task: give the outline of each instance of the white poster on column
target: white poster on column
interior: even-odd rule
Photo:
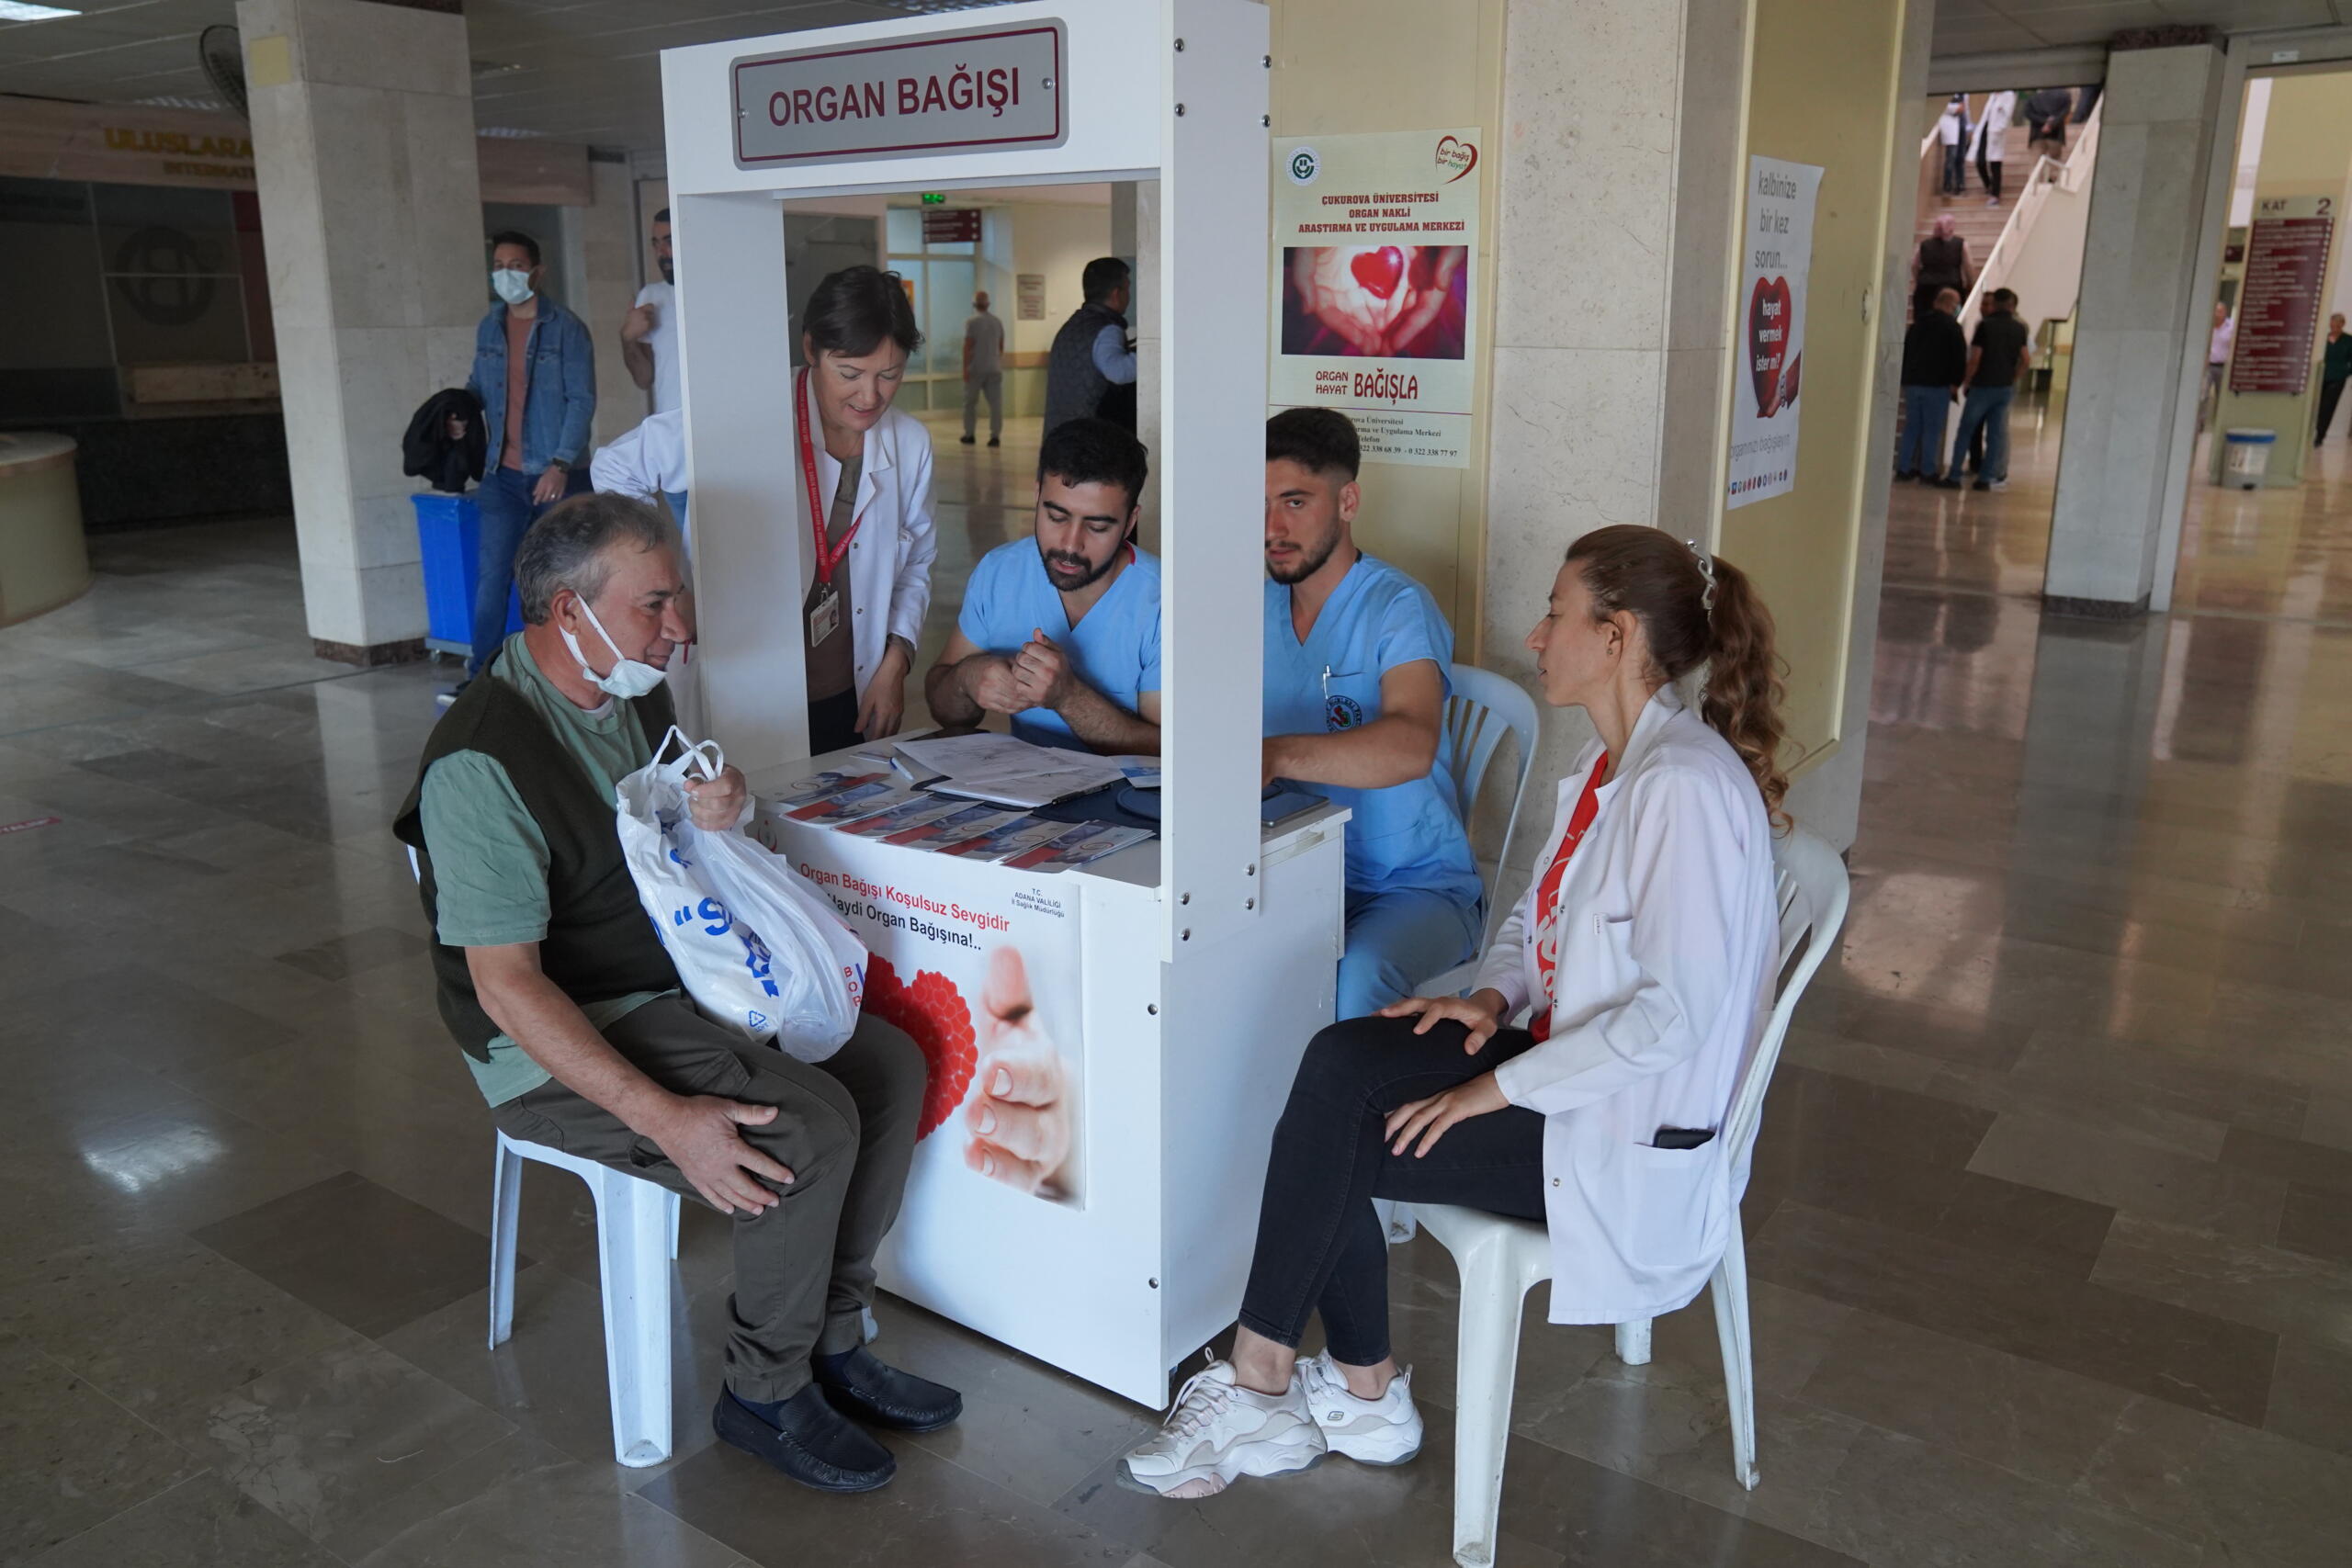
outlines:
[[[1344,411],[1358,427],[1364,458],[1390,463],[1460,468],[1469,463],[1477,370],[1471,263],[1479,241],[1479,130],[1378,132],[1277,141],[1273,147],[1271,408],[1318,405]]]
[[[1800,415],[1799,398],[1811,246],[1821,167],[1751,155],[1747,196],[1741,315],[1734,324],[1745,374],[1736,377],[1726,502],[1728,510],[1791,492],[1794,489]]]

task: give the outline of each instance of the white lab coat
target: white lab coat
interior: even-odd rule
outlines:
[[[920,421],[892,406],[865,435],[855,511],[860,523],[847,559],[854,611],[853,638],[855,687],[861,701],[892,633],[919,647],[931,596],[931,570],[937,553],[933,491],[933,457],[928,433]],[[820,505],[830,512],[842,465],[824,450],[812,386],[806,412],[817,462]],[[805,523],[792,529],[805,582],[814,584],[816,563],[813,532]],[[797,438],[787,430],[786,439],[794,441],[794,482],[798,485]],[[802,607],[791,606],[788,612],[797,620]]]
[[[683,413],[675,409],[651,415],[637,426],[598,449],[591,463],[591,481],[594,491],[648,498],[658,492],[677,493],[691,490],[683,432]]]
[[[1544,930],[1531,928],[1532,887],[1498,931],[1477,978],[1508,998],[1511,1017],[1540,994],[1534,942],[1557,942],[1551,1038],[1495,1069],[1508,1101],[1544,1114],[1544,1199],[1553,1249],[1552,1322],[1617,1323],[1663,1314],[1694,1300],[1724,1253],[1750,1155],[1720,1135],[1692,1151],[1653,1147],[1658,1127],[1723,1129],[1740,1073],[1770,1011],[1779,932],[1770,822],[1751,775],[1736,752],[1667,685],[1646,705],[1563,879],[1557,918]],[[1597,740],[1561,781],[1555,823],[1535,865],[1547,867],[1601,749]]]
[[[1991,150],[1985,156],[1985,162],[2004,162],[2006,154],[2006,135],[2014,119],[2017,105],[2017,97],[2015,92],[2004,90],[1991,95],[1985,103],[1983,114],[1975,127],[1967,155],[1973,160],[1986,144],[1986,138],[1991,138]]]

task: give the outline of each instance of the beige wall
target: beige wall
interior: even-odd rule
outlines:
[[[1483,128],[1490,146],[1499,140],[1505,0],[1451,0],[1434,8],[1423,0],[1272,0],[1272,135],[1282,137],[1467,126]],[[1462,469],[1373,463],[1362,474],[1363,505],[1354,530],[1358,544],[1410,573],[1429,587],[1455,626],[1459,660],[1479,662],[1482,624],[1480,591],[1487,486],[1488,392],[1482,376],[1470,445],[1476,457]],[[1499,159],[1483,160],[1478,173],[1483,219],[1472,288],[1478,327],[1473,354],[1482,366],[1488,362],[1494,333],[1494,267],[1498,228]]]
[[[1007,331],[1005,392],[1007,416],[1042,416],[1045,408],[1045,357],[1061,323],[1081,303],[1080,278],[1086,263],[1111,252],[1111,207],[1035,202],[1008,204],[989,209],[990,224],[1002,224],[1010,233],[1009,261],[998,261],[997,247],[990,245],[991,310],[1004,322]],[[1027,322],[1018,319],[1017,274],[1041,273],[1046,279],[1045,319]]]
[[[1751,97],[1745,154],[1823,165],[1812,245],[1803,359],[1796,482],[1792,492],[1724,513],[1721,553],[1750,572],[1774,613],[1788,671],[1786,762],[1825,758],[1846,727],[1843,699],[1860,525],[1866,492],[1883,500],[1886,476],[1869,460],[1868,437],[1876,400],[1875,326],[1900,300],[1883,288],[1881,273],[1891,168],[1915,169],[1917,144],[1897,151],[1912,122],[1893,96],[1903,13],[1881,0],[1757,0],[1752,81],[1772,85]],[[1835,117],[1797,111],[1794,107],[1834,100],[1841,106]]]
[[[597,401],[593,437],[599,446],[631,429],[650,412],[650,394],[636,387],[623,360],[619,327],[639,285],[643,227],[636,221],[633,180],[626,164],[596,162],[590,164],[593,200],[589,206],[566,211],[567,225],[577,241],[583,276],[579,299],[571,302],[589,330],[594,348]]]

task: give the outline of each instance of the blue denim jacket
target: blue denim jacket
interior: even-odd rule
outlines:
[[[536,476],[558,459],[571,468],[581,468],[590,439],[595,403],[594,352],[591,335],[580,318],[543,294],[526,347],[531,361],[526,380],[522,453],[524,473]],[[494,472],[501,466],[506,432],[506,305],[500,301],[490,310],[478,326],[475,356],[468,385],[483,405],[486,426],[485,472]]]

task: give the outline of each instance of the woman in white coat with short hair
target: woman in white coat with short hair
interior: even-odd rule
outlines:
[[[1770,1007],[1778,928],[1770,821],[1784,792],[1772,620],[1743,573],[1654,529],[1619,525],[1584,535],[1569,550],[1543,619],[1529,636],[1548,704],[1584,709],[1599,736],[1565,779],[1536,880],[1498,933],[1470,998],[1415,998],[1325,1030],[1309,1044],[1275,1134],[1232,1362],[1215,1362],[1185,1385],[1160,1432],[1125,1457],[1126,1480],[1166,1496],[1206,1496],[1241,1475],[1283,1474],[1336,1452],[1370,1463],[1399,1464],[1419,1450],[1422,1425],[1387,1339],[1386,1241],[1374,1199],[1463,1205],[1546,1223],[1554,1246],[1553,1322],[1613,1323],[1662,1315],[1694,1299],[1724,1251],[1747,1160],[1717,1134]],[[1328,1349],[1303,1363],[1295,1353],[1312,1314],[1321,1316]],[[1673,682],[1706,665],[1699,710],[1687,708]],[[1532,1008],[1529,1028],[1506,1026]]]
[[[899,275],[862,265],[834,272],[820,281],[803,313],[803,368],[794,376],[795,471],[811,518],[797,536],[808,592],[800,611],[808,671],[811,755],[897,733],[931,595],[931,571],[937,551],[933,509],[933,460],[929,435],[921,422],[893,406],[908,361],[922,340]]]

